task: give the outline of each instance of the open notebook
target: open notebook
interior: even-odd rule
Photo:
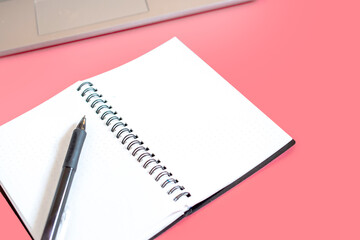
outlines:
[[[294,144],[294,140],[274,123],[205,63],[177,39],[173,39],[137,59],[113,70],[74,84],[41,105],[0,127],[0,180],[24,217],[35,239],[40,237],[48,214],[72,131],[83,114],[87,117],[87,136],[67,204],[66,231],[60,231],[64,239],[148,239],[157,235],[232,187],[272,160]]]

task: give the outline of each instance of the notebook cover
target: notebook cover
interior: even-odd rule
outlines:
[[[244,180],[249,177],[272,161],[283,153],[290,148],[295,144],[295,140],[293,138],[290,142],[285,145],[280,149],[265,160],[259,164],[251,170],[245,174],[243,175],[232,183],[215,193],[211,196],[195,205],[190,209],[186,212],[179,218],[165,228],[150,239],[154,239],[169,229],[184,218],[185,217],[190,215],[206,205],[234,187]]]

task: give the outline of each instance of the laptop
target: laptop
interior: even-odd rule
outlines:
[[[238,4],[250,0],[100,0],[0,0],[0,56],[3,56],[58,44],[77,40],[113,32],[123,30],[192,14]]]

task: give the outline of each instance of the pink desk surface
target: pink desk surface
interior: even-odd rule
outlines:
[[[320,0],[316,1],[258,0],[246,4],[108,35],[8,57],[0,58],[0,124],[7,122],[51,97],[76,81],[90,77],[123,64],[147,52],[174,36],[181,40],[293,137],[298,142],[295,146],[263,169],[196,213],[186,218],[158,238],[159,240],[202,239],[360,239],[360,160],[359,153],[360,139],[359,95],[360,89],[360,5],[358,0],[338,1]],[[16,223],[7,220],[9,216],[2,210],[4,203],[0,201],[0,239],[23,239],[9,236],[22,229]]]

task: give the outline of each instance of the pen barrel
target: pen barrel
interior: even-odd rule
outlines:
[[[73,131],[72,137],[70,141],[69,147],[67,152],[63,166],[64,168],[67,167],[73,168],[75,172],[76,170],[78,162],[78,161],[82,148],[86,135],[86,131],[81,129],[77,128]]]
[[[75,170],[69,167],[64,167],[60,177],[59,181],[48,217],[43,233],[41,240],[55,240],[56,236],[61,220],[62,215],[70,190],[71,185],[75,174]]]
[[[61,219],[65,206],[70,190],[71,186],[76,170],[79,158],[86,135],[85,129],[76,128],[73,132],[68,149],[65,159],[60,177],[53,200],[48,217],[43,233],[41,240],[55,240],[56,236],[61,220]]]

